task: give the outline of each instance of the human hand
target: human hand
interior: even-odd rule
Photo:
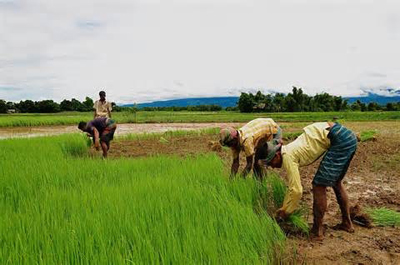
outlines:
[[[287,213],[282,209],[278,209],[276,212],[275,217],[278,221],[283,221],[287,219],[288,217]]]

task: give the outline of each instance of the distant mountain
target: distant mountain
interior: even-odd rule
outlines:
[[[345,99],[347,99],[349,104],[351,104],[356,101],[359,100],[363,103],[365,103],[367,104],[371,102],[375,102],[379,104],[380,105],[386,105],[386,104],[391,102],[393,103],[400,102],[400,95],[390,96],[385,96],[377,94],[370,92],[368,92],[366,96],[350,97],[345,97]]]
[[[170,100],[162,101],[157,101],[149,103],[140,103],[136,105],[140,108],[147,107],[170,107],[174,106],[181,107],[189,106],[208,105],[218,105],[224,108],[228,107],[232,107],[236,106],[239,99],[239,97],[209,97],[205,98],[186,98]],[[349,104],[350,104],[358,100],[362,102],[367,104],[371,102],[376,102],[381,105],[385,105],[390,102],[400,102],[400,95],[390,96],[386,96],[380,95],[370,92],[368,92],[366,96],[348,97],[344,97],[344,99],[347,99]],[[126,104],[125,106],[129,107],[133,106],[133,104]]]
[[[210,97],[208,98],[187,98],[170,100],[162,101],[157,101],[149,103],[140,103],[136,105],[140,108],[147,107],[170,107],[174,106],[181,107],[191,106],[206,105],[218,105],[224,108],[229,107],[233,107],[237,105],[238,97]],[[129,104],[127,105],[122,105],[125,106],[133,106],[133,104]]]

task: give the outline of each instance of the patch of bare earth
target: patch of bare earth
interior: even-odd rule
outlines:
[[[351,205],[358,205],[362,207],[386,207],[400,211],[400,174],[397,163],[391,163],[400,153],[400,122],[381,122],[363,123],[348,123],[347,126],[357,132],[364,130],[377,129],[379,133],[376,141],[360,143],[344,181],[349,194]],[[325,218],[326,230],[324,242],[316,243],[305,237],[298,237],[290,236],[289,244],[297,254],[299,263],[318,264],[400,264],[400,229],[388,227],[374,227],[370,229],[355,225],[355,234],[331,229],[341,220],[340,213],[333,191],[329,190],[328,195],[328,208]],[[215,135],[205,135],[203,136],[195,136],[167,138],[166,141],[157,139],[113,142],[110,151],[110,158],[125,157],[142,157],[156,155],[173,155],[184,156],[212,152],[209,142],[217,140]],[[312,224],[312,189],[311,182],[319,164],[319,160],[311,165],[300,169],[304,191],[302,202],[309,210],[308,223]],[[216,149],[217,154],[224,160],[228,172],[230,164],[230,151],[226,149]],[[284,172],[278,170],[282,177],[286,177]],[[242,156],[241,161],[242,168],[245,162]],[[390,162],[382,164],[382,161]]]

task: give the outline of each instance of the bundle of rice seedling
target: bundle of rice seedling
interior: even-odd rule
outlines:
[[[270,208],[269,210],[270,214],[274,215],[277,210],[282,207],[285,196],[287,192],[287,188],[283,180],[276,175],[274,174],[268,176],[266,180],[266,184],[270,195],[270,202],[274,205],[272,214]],[[304,217],[306,210],[302,208],[293,213],[285,220],[281,222],[281,226],[286,231],[290,233],[295,233],[299,232],[307,234],[309,233],[309,227],[307,222]]]
[[[390,226],[399,227],[400,225],[400,212],[399,212],[385,208],[378,208],[374,209],[367,209],[366,211],[371,217],[375,225],[380,226]]]

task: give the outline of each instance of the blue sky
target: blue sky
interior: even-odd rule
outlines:
[[[309,94],[324,92],[340,95],[358,95],[368,91],[381,91],[386,88],[400,89],[400,5],[397,1],[293,0],[280,1],[258,0],[189,0],[183,1],[123,0],[0,0],[0,98],[15,101],[23,99],[54,99],[96,97],[99,90],[105,89],[110,100],[121,103],[141,102],[186,97],[239,95],[241,91],[268,91],[290,92],[292,85],[301,87]]]

